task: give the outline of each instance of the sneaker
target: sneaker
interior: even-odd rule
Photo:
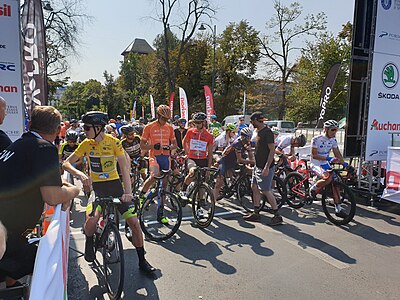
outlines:
[[[162,224],[164,225],[168,225],[170,221],[167,217],[163,216],[159,217],[158,217],[157,221]]]
[[[198,208],[200,209],[197,209],[196,214],[198,219],[207,219],[207,215],[206,211],[202,208]]]
[[[84,259],[88,262],[94,262],[96,257],[95,254],[94,250],[94,246],[93,237],[86,237],[85,246],[85,250]]]
[[[153,273],[156,269],[147,262],[147,260],[143,260],[145,261],[139,262],[139,269],[143,272],[148,274]]]
[[[344,218],[343,219],[348,217],[348,216],[343,210],[339,210],[341,211],[335,213],[336,216],[340,218]]]
[[[249,214],[243,217],[244,220],[252,222],[250,221],[259,221],[261,217],[260,216],[258,213],[252,213],[250,214]]]
[[[269,224],[267,225],[273,226],[282,224],[283,220],[281,216],[279,215],[275,215],[271,220]]]

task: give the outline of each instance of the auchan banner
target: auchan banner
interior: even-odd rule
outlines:
[[[7,115],[3,123],[0,127],[13,141],[17,139],[22,135],[24,122],[23,97],[22,78],[20,29],[19,8],[20,0],[0,0],[0,95],[7,103],[6,111]]]

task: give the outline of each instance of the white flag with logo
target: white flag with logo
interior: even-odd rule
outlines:
[[[67,282],[69,239],[69,210],[65,211],[61,211],[61,203],[55,209],[54,215],[46,233],[40,240],[35,263],[30,295],[30,300],[55,299],[67,299]]]
[[[179,87],[180,108],[180,110],[182,119],[183,117],[187,121],[189,120],[188,103],[186,94],[183,88]]]
[[[154,120],[155,117],[155,107],[154,100],[152,95],[150,95],[150,99],[151,111],[151,115]]]

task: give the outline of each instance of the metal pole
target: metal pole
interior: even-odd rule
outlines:
[[[214,25],[213,34],[213,64],[212,81],[212,86],[211,88],[212,92],[212,96],[214,100],[214,94],[215,82],[215,78],[216,60],[216,25]]]

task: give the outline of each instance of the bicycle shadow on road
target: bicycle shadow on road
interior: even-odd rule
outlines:
[[[399,223],[393,220],[393,217],[382,214],[375,212],[359,207],[358,206],[355,218],[346,226],[341,227],[350,233],[358,236],[364,238],[364,239],[377,244],[388,247],[393,247],[400,246],[400,236],[392,233],[386,233],[378,230],[372,226],[366,224],[362,222],[362,218],[366,219],[377,220],[382,220],[386,222],[391,226],[394,226],[398,230]]]
[[[283,217],[291,220],[294,222],[309,225],[315,226],[317,224],[322,224],[327,222],[327,218],[322,211],[322,206],[318,207],[313,204],[313,205],[298,209],[294,209],[289,207],[282,207],[279,211]]]
[[[351,257],[344,252],[340,249],[334,246],[316,238],[315,237],[304,232],[301,229],[294,225],[286,223],[277,226],[269,227],[297,241],[299,246],[305,249],[309,247],[321,251],[335,259],[348,264],[356,264],[357,260]]]
[[[231,248],[235,247],[242,247],[247,244],[252,250],[256,254],[262,256],[271,256],[275,253],[271,249],[261,246],[261,244],[266,241],[259,237],[244,231],[241,231],[236,228],[226,225],[215,219],[214,218],[213,223],[214,226],[205,231],[204,232],[214,239],[227,243],[226,245],[218,244],[227,250],[231,252],[236,252]],[[237,220],[239,224],[240,223],[247,223],[241,217]]]
[[[138,259],[136,249],[124,249],[125,265],[125,276],[123,293],[121,299],[138,299],[142,298],[151,299],[159,299],[158,291],[154,281],[161,277],[162,275],[160,270],[156,270],[153,274],[147,275],[141,272],[138,267]]]
[[[206,244],[204,244],[192,236],[191,236],[180,230],[177,234],[180,238],[173,238],[166,241],[158,244],[160,246],[174,253],[182,256],[188,260],[188,261],[181,260],[180,262],[203,268],[207,268],[207,266],[200,263],[201,260],[208,261],[219,272],[223,274],[229,275],[234,274],[237,272],[236,268],[223,261],[216,258],[224,253],[222,251],[215,242],[209,242]]]

